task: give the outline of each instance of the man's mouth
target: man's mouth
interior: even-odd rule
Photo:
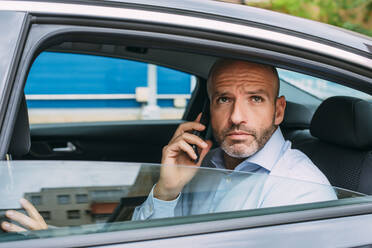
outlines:
[[[231,139],[245,139],[249,136],[253,134],[247,133],[249,132],[239,131],[233,131],[226,134],[228,135],[225,135]]]

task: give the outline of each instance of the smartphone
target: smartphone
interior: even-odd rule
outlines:
[[[206,127],[202,132],[195,130],[192,131],[192,134],[196,135],[204,140],[205,140],[210,119],[210,109],[209,98],[207,98],[204,103],[202,111],[200,122],[202,124]],[[193,161],[197,164],[200,158],[200,154],[199,154],[197,145],[193,144],[192,147],[197,156],[197,158]]]

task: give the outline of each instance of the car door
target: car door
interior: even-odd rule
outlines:
[[[31,128],[31,149],[26,159],[92,160],[147,162],[160,162],[161,150],[168,142],[177,127],[182,121],[187,102],[191,96],[195,78],[189,74],[168,68],[134,60],[116,58],[96,54],[99,50],[92,50],[90,54],[75,48],[73,53],[62,50],[64,43],[38,55],[31,68],[26,82],[25,91]],[[128,53],[137,47],[127,47]]]
[[[206,197],[193,200],[193,206],[201,211],[197,214],[190,213],[182,216],[140,220],[131,220],[133,209],[141,205],[148,195],[152,187],[151,178],[159,178],[160,164],[119,163],[96,161],[0,161],[1,184],[4,189],[0,191],[1,198],[7,200],[0,203],[0,214],[2,218],[7,209],[21,211],[19,199],[23,197],[33,203],[50,227],[46,230],[42,230],[14,233],[0,233],[0,247],[158,247],[170,246],[191,247],[224,247],[233,245],[235,247],[268,247],[272,246],[285,247],[291,246],[311,247],[315,246],[320,247],[348,247],[371,243],[371,197],[327,185],[317,184],[304,181],[252,173],[241,172],[231,175],[225,170],[206,168],[201,168],[194,183],[208,187],[194,187],[188,194],[200,194]],[[205,212],[203,209],[208,209],[208,202],[214,194],[224,193],[224,189],[215,191],[218,181],[230,178],[232,187],[236,183],[251,187],[256,185],[250,183],[252,177],[259,182],[275,181],[277,186],[298,185],[295,189],[308,188],[336,192],[339,199],[335,200],[284,205],[255,209],[236,209],[235,205],[244,202],[244,192],[229,198],[232,203],[228,208]]]
[[[163,20],[162,23],[149,17],[176,17],[160,11],[151,12],[147,9],[145,14],[153,23],[146,20],[131,8],[122,7],[107,17],[107,9],[88,5],[78,6],[81,11],[86,11],[84,17],[73,11],[76,18],[70,18],[71,12],[59,5],[49,4],[49,8],[23,11],[32,13],[33,24],[29,31],[19,71],[11,93],[13,104],[20,101],[31,64],[40,52],[64,41],[76,43],[94,43],[109,40],[109,45],[119,45],[123,43],[167,51],[181,51],[182,56],[165,56],[161,59],[146,59],[146,62],[156,62],[176,68],[179,63],[184,65],[178,68],[206,79],[211,64],[219,57],[246,58],[256,61],[266,62],[300,71],[310,72],[322,76],[327,75],[344,83],[348,80],[354,80],[352,86],[360,83],[359,88],[365,91],[369,89],[368,69],[347,62],[320,56],[321,50],[315,56],[312,49],[296,50],[294,45],[285,45],[283,39],[276,43],[277,39],[286,34],[278,32],[270,33],[270,42],[265,42],[267,38],[257,41],[257,34],[268,34],[269,27],[265,29],[235,24],[236,20],[224,23],[212,21],[216,16],[205,18],[200,14],[189,22],[191,13],[184,18],[178,11],[178,18],[170,19],[178,24],[178,28]],[[45,239],[26,234],[23,238],[31,240],[8,243],[4,242],[2,246],[25,247],[35,246],[42,247],[58,246],[62,247],[91,246],[127,246],[138,247],[178,245],[199,246],[226,246],[232,244],[237,247],[260,245],[284,245],[289,239],[293,245],[311,246],[313,244],[326,245],[360,245],[372,242],[369,234],[371,207],[370,198],[356,197],[339,202],[301,206],[240,211],[138,222],[123,222],[104,234],[101,225],[85,226],[78,228],[67,227],[56,230],[40,231]],[[34,172],[45,170],[43,175],[53,183],[58,179],[61,184],[57,186],[66,190],[70,184],[63,181],[73,179],[80,183],[85,181],[75,179],[81,177],[94,181],[95,177],[90,177],[94,167],[100,176],[106,172],[110,175],[104,179],[95,182],[116,183],[123,179],[120,175],[129,175],[127,166],[134,166],[123,163],[97,163],[92,167],[92,162],[34,161],[2,162],[2,175],[7,179],[4,192],[12,194],[15,178],[20,181],[16,184],[28,188],[24,182],[31,184],[45,181],[32,178]],[[198,113],[197,106],[201,105],[202,95],[197,95],[192,103],[196,107],[185,113],[187,121]],[[78,215],[77,209],[68,209],[65,216],[74,222]],[[210,24],[209,29],[204,28],[180,28],[181,23],[191,25]],[[324,236],[330,228],[338,234],[336,242]],[[70,200],[64,192],[60,197],[52,198],[63,205]],[[227,30],[214,31],[211,26],[215,28],[235,27],[235,36]],[[79,191],[75,199],[77,203],[83,204],[86,198]],[[16,110],[7,105],[6,115],[15,117]],[[310,243],[308,238],[309,232],[313,238],[323,234],[318,242]],[[56,135],[46,132],[48,137],[45,142],[49,146]],[[107,166],[120,167],[123,172],[115,174],[115,170],[105,170]],[[8,131],[13,123],[8,123],[6,135],[10,141],[12,133]],[[36,203],[40,202],[37,194],[29,194],[30,198],[34,197]],[[25,178],[12,177],[16,170]],[[99,10],[99,17],[86,10]],[[79,126],[78,133],[88,130],[85,126]],[[291,37],[291,41],[297,41],[299,35]],[[57,15],[49,13],[51,6]],[[125,14],[133,18],[128,23]],[[354,231],[362,235],[347,235]],[[266,238],[271,234],[275,235],[272,239]],[[55,148],[70,148],[63,145]],[[18,198],[13,197],[13,202],[17,202]],[[7,146],[3,150],[5,158]],[[99,139],[105,139],[103,133]],[[58,174],[60,170],[67,174]],[[81,211],[88,215],[90,211]],[[66,144],[72,139],[65,139]],[[356,75],[359,70],[362,75]],[[57,125],[51,128],[57,130]],[[74,173],[81,168],[80,173]],[[147,190],[152,188],[146,185]],[[49,213],[44,213],[47,218]]]

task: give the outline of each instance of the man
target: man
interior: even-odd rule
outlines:
[[[224,60],[216,63],[211,70],[207,85],[208,95],[210,102],[211,123],[214,136],[220,147],[209,152],[212,145],[211,141],[205,141],[195,135],[191,134],[192,130],[203,131],[206,127],[199,123],[200,116],[193,122],[188,122],[180,125],[168,145],[163,149],[162,166],[159,180],[144,203],[134,211],[133,219],[139,220],[208,213],[212,212],[238,210],[261,207],[267,207],[337,199],[326,178],[308,158],[301,151],[290,149],[290,141],[285,141],[278,126],[283,120],[286,103],[284,96],[278,97],[279,89],[279,79],[275,68],[268,66],[242,61]],[[204,159],[203,166],[255,173],[249,177],[223,173],[219,176],[196,175],[198,170],[191,166],[201,166],[201,162],[195,163],[196,155],[191,145],[197,145],[200,150],[200,162]]]
[[[184,123],[179,126],[169,144],[163,148],[162,164],[160,177],[146,201],[134,211],[133,219],[138,220],[236,210],[276,206],[337,199],[326,178],[301,151],[290,149],[290,141],[285,141],[278,126],[283,120],[286,103],[284,96],[279,97],[279,79],[275,68],[245,61],[221,60],[213,66],[207,83],[208,95],[210,99],[210,116],[214,136],[220,147],[210,151],[212,141],[205,141],[190,132],[194,130],[203,131],[206,127],[199,123],[200,116],[193,122]],[[24,200],[22,204],[30,216],[29,217],[11,210],[12,216],[6,216],[33,230],[46,228],[46,224],[31,204]],[[198,170],[203,161],[203,167],[212,167],[233,170],[233,174],[224,170],[212,175]],[[2,222],[2,228],[7,231],[19,231],[20,227],[13,224]],[[195,164],[196,155],[191,144],[197,145],[200,152],[199,162]],[[241,171],[254,173],[242,175]]]

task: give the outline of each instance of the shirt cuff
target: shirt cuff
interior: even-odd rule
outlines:
[[[140,206],[135,209],[132,220],[141,220],[161,218],[165,218],[174,217],[175,215],[175,209],[178,202],[181,196],[181,192],[176,199],[170,201],[166,201],[155,198],[153,194],[154,187],[157,185],[155,184],[145,202]]]

